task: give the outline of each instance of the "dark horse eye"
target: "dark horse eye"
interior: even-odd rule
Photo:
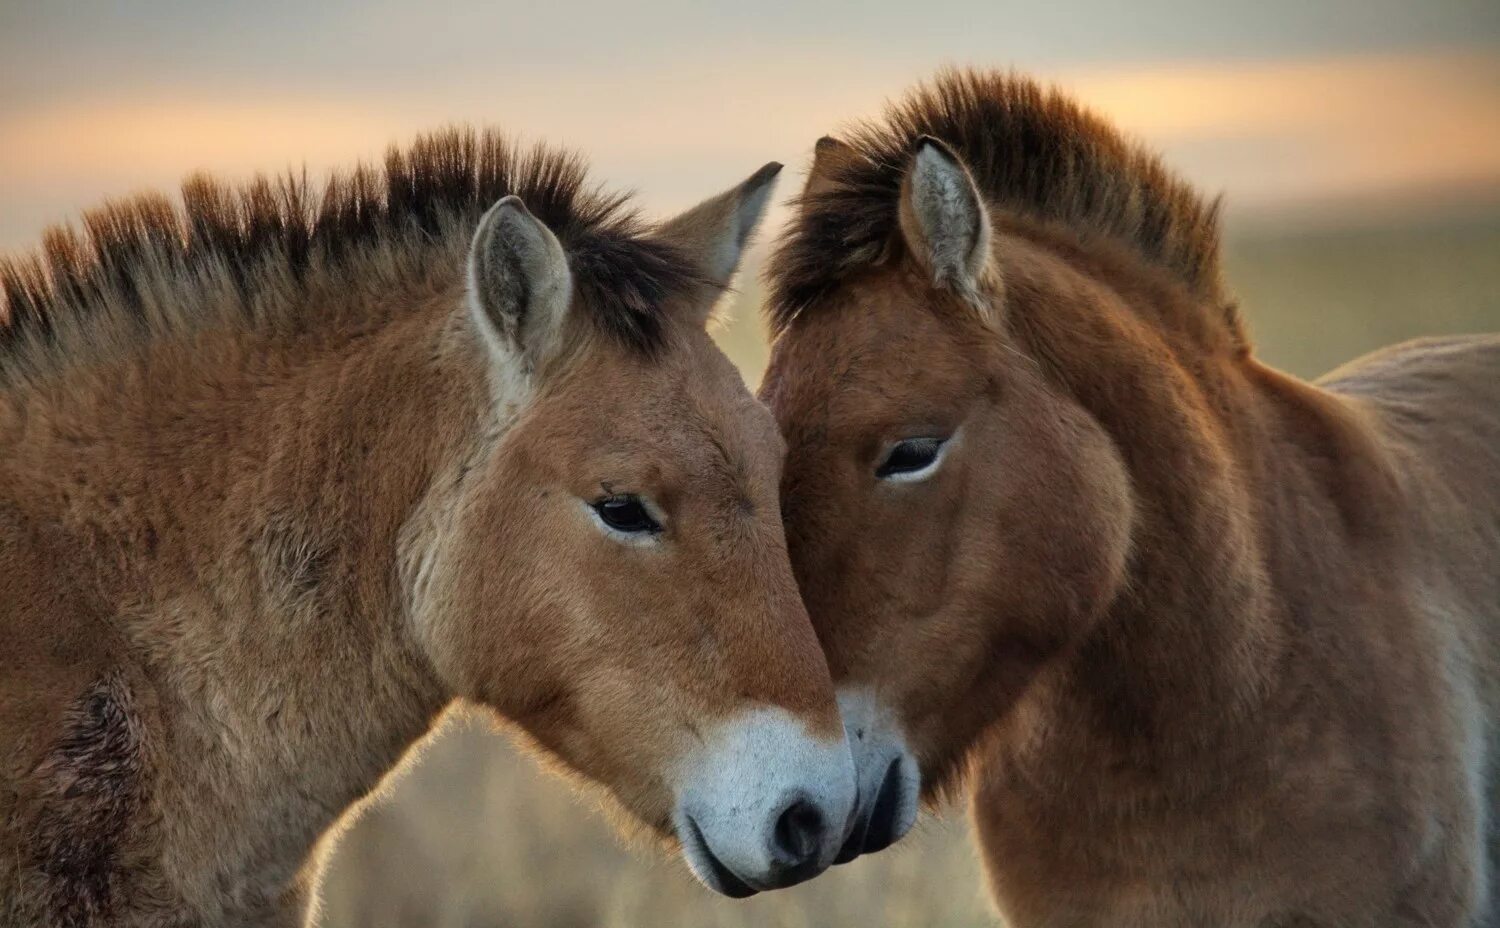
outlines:
[[[935,438],[914,438],[901,441],[895,445],[876,471],[876,477],[883,479],[898,477],[904,474],[912,474],[925,470],[934,463],[945,443],[945,439]]]
[[[639,497],[631,495],[622,495],[602,499],[594,503],[593,507],[603,522],[612,529],[625,533],[655,533],[661,531],[661,526],[648,512]]]

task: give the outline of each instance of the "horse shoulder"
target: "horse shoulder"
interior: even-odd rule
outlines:
[[[142,836],[137,825],[145,800],[147,769],[142,706],[143,686],[123,663],[115,632],[94,608],[73,591],[56,552],[12,509],[0,507],[0,573],[6,587],[0,601],[0,641],[7,643],[0,661],[0,837],[0,912],[7,924],[86,925],[116,923],[124,914],[124,882]]]

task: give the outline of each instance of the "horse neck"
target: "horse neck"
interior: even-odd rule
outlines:
[[[1184,316],[1183,307],[1131,306],[1132,301],[1161,299],[1163,289],[1132,280],[1103,280],[1101,306],[1050,302],[1012,324],[1025,345],[1110,434],[1128,469],[1136,506],[1128,578],[1059,677],[1036,693],[1112,752],[1211,751],[1256,717],[1285,646],[1264,564],[1264,526],[1256,507],[1254,479],[1266,477],[1259,463],[1249,460],[1240,422],[1254,419],[1258,400],[1235,372],[1242,359],[1205,341],[1201,331],[1174,331],[1166,321]]]
[[[1261,365],[1216,326],[1225,314],[1124,261],[1073,262],[1095,278],[1102,306],[1050,302],[1013,326],[1034,354],[1111,435],[1130,472],[1136,505],[1130,578],[1051,693],[1115,751],[1149,754],[1154,769],[1172,769],[1161,753],[1223,759],[1267,740],[1262,727],[1294,690],[1326,671],[1306,645],[1308,623],[1333,621],[1331,602],[1356,595],[1360,576],[1394,575],[1401,506],[1394,477],[1372,429],[1339,397]],[[1368,569],[1350,571],[1351,557]]]
[[[193,861],[190,843],[210,827],[219,843],[208,858],[225,873],[259,873],[272,885],[289,879],[325,826],[376,785],[449,700],[405,621],[399,562],[408,522],[480,442],[489,394],[478,356],[453,323],[457,292],[434,295],[406,315],[363,333],[305,333],[292,343],[253,333],[203,335],[192,348],[156,345],[142,361],[67,382],[14,421],[55,423],[46,430],[19,424],[27,506],[65,527],[93,557],[72,569],[79,581],[100,592],[101,608],[117,622],[155,687],[172,755],[159,758],[158,803],[169,811],[167,850]],[[68,461],[68,475],[56,479],[58,460]]]
[[[1129,576],[1076,651],[1031,690],[1026,711],[1011,714],[988,749],[993,771],[1027,770],[1007,783],[1049,784],[1034,801],[1107,821],[1221,803],[1223,784],[1253,776],[1302,729],[1308,713],[1318,713],[1317,724],[1334,725],[1330,701],[1308,695],[1341,691],[1365,713],[1382,700],[1382,674],[1367,657],[1379,652],[1379,639],[1403,640],[1387,605],[1401,600],[1406,503],[1391,455],[1365,412],[1339,395],[1268,368],[1227,340],[1170,325],[1191,311],[1179,289],[1138,286],[1129,273],[1103,278],[1101,305],[1082,305],[1075,285],[1066,300],[1022,305],[1011,326],[1024,347],[1108,431],[1128,468],[1136,503]],[[1198,306],[1200,327],[1217,314],[1214,306]]]

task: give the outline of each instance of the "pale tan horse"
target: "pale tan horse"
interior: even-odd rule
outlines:
[[[301,182],[259,182],[235,192],[198,179],[185,187],[185,209],[146,197],[87,214],[84,233],[50,232],[42,255],[0,267],[8,306],[0,418],[0,914],[3,925],[291,925],[308,907],[309,850],[348,807],[371,791],[455,697],[493,708],[576,774],[599,784],[636,825],[678,845],[701,880],[731,896],[791,884],[829,865],[854,807],[853,771],[825,665],[789,570],[777,498],[782,447],[774,423],[705,333],[704,322],[759,217],[778,165],[664,225],[644,227],[619,199],[590,189],[575,157],[454,129],[332,183],[316,207]]]
[[[811,179],[770,269],[776,342],[762,392],[789,441],[782,499],[793,566],[836,682],[862,783],[861,826],[847,853],[882,847],[911,824],[919,782],[928,797],[973,787],[973,813],[993,898],[1008,925],[1253,928],[1496,925],[1494,790],[1500,573],[1500,337],[1425,340],[1386,350],[1309,385],[1262,365],[1220,280],[1216,209],[1107,125],[1022,77],[950,72],[846,138],[820,141]]]

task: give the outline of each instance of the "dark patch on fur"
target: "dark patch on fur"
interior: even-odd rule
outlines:
[[[504,196],[514,194],[557,235],[567,252],[581,302],[602,330],[624,345],[648,352],[661,344],[664,302],[702,282],[689,260],[669,243],[649,235],[624,195],[608,194],[587,183],[584,161],[573,153],[541,146],[522,149],[497,132],[455,128],[420,137],[410,148],[389,150],[382,170],[363,165],[331,179],[319,192],[303,176],[263,177],[235,189],[200,174],[184,181],[181,208],[159,194],[143,195],[84,213],[81,231],[59,226],[46,231],[38,254],[0,260],[0,291],[9,325],[0,325],[0,357],[18,352],[31,342],[55,343],[59,318],[97,313],[110,303],[121,306],[148,331],[141,289],[146,267],[158,266],[188,280],[220,264],[228,268],[248,314],[263,280],[302,280],[310,267],[333,265],[357,250],[406,234],[431,239],[456,222],[472,227],[485,209]]]
[[[261,566],[263,585],[268,594],[290,605],[304,602],[329,586],[336,566],[334,549],[290,516],[271,517],[256,539],[256,556]]]
[[[84,926],[111,922],[120,892],[119,854],[128,829],[139,811],[143,796],[143,759],[140,727],[123,681],[113,675],[94,686],[70,711],[63,734],[35,773],[44,786],[31,846],[37,869],[45,880],[49,912],[56,925]]]
[[[823,298],[853,272],[885,259],[898,236],[898,195],[919,138],[936,137],[962,156],[990,203],[1020,215],[1064,223],[1084,233],[1104,235],[1133,247],[1146,259],[1172,272],[1191,288],[1220,304],[1218,202],[1205,202],[1154,155],[1127,140],[1110,125],[1058,93],[1021,76],[989,71],[948,71],[888,109],[883,123],[859,125],[845,141],[857,155],[831,167],[827,188],[803,197],[769,264],[771,287],[768,311],[773,329],[779,331]],[[1226,322],[1238,331],[1237,314],[1226,309]]]

